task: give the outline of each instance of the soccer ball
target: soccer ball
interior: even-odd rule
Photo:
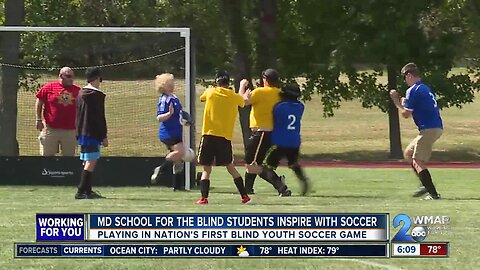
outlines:
[[[186,162],[190,162],[194,160],[195,156],[194,150],[190,148],[189,148],[187,149],[186,149],[183,159]]]

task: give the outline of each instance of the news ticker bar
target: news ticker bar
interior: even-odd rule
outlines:
[[[250,245],[226,244],[180,244],[176,245],[172,244],[161,245],[157,244],[55,244],[15,243],[15,258],[71,258],[114,257],[141,257],[164,258],[205,257],[211,258],[238,257],[278,258],[291,257],[310,257],[314,258],[329,257],[376,257],[380,258],[401,257],[407,258],[416,257],[449,258],[450,249],[448,241],[439,243],[390,243],[378,244],[325,244],[319,245],[307,244],[303,245],[283,244],[268,245],[254,244]]]
[[[297,241],[311,242],[316,241],[375,242],[388,241],[389,229],[389,214],[384,214],[36,214],[36,238],[37,242],[46,241],[171,241],[235,241],[240,242],[249,241],[256,242],[274,241],[278,242]]]
[[[450,251],[450,247],[449,242],[440,242],[436,243],[433,242],[429,243],[391,243],[391,256],[394,257],[449,257]]]
[[[165,245],[151,244],[50,244],[25,243],[15,243],[15,258],[71,258],[114,257],[141,257],[164,258],[177,258],[194,257],[211,258],[215,257],[222,258],[244,257],[267,258],[301,257],[304,258],[310,257],[314,258],[329,257],[366,257],[389,258],[389,244],[349,244],[305,245],[293,245],[289,244],[281,245],[262,245],[258,244],[250,245],[211,244],[205,245],[180,244],[176,245],[170,244]]]

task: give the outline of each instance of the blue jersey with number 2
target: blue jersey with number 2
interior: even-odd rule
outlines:
[[[303,115],[304,109],[304,105],[300,102],[284,101],[279,103],[275,106],[273,111],[274,119],[274,126],[272,134],[272,144],[288,148],[299,148],[301,143],[301,135],[300,131],[301,127],[301,120]]]
[[[443,128],[443,125],[436,99],[430,88],[426,85],[420,82],[417,82],[408,89],[406,93],[406,98],[405,109],[412,111],[414,121],[417,126],[419,130],[435,128]]]

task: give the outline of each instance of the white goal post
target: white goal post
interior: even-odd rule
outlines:
[[[0,26],[0,32],[95,32],[99,33],[103,32],[118,33],[179,33],[180,37],[184,37],[185,59],[185,71],[184,75],[185,83],[185,108],[188,113],[192,113],[191,103],[191,99],[196,97],[191,97],[191,35],[190,28],[169,28],[147,27],[41,27],[19,26]],[[185,163],[185,189],[190,191],[191,187],[190,185],[191,177],[191,163]],[[185,128],[186,134],[184,141],[185,147],[191,148],[191,136],[192,129],[188,126]]]

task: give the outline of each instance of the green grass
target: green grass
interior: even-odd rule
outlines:
[[[109,269],[113,270],[130,269],[319,269],[418,269],[426,270],[447,269],[478,269],[479,263],[477,244],[480,240],[477,220],[480,215],[479,200],[478,170],[433,169],[432,173],[438,188],[444,199],[439,201],[420,201],[409,196],[417,184],[416,180],[408,169],[329,169],[307,168],[307,174],[312,177],[313,193],[307,197],[278,198],[272,188],[261,180],[257,180],[254,204],[241,206],[233,184],[224,169],[214,169],[212,180],[212,190],[209,206],[196,206],[192,203],[199,197],[198,190],[187,193],[174,193],[167,188],[151,187],[98,188],[108,199],[104,200],[74,201],[75,187],[17,186],[0,186],[0,269]],[[241,260],[217,259],[59,259],[13,259],[13,242],[33,242],[35,238],[35,216],[36,212],[90,212],[94,213],[117,212],[146,213],[176,212],[181,213],[229,212],[242,213],[288,213],[301,212],[322,213],[389,212],[392,219],[396,214],[405,213],[409,215],[446,215],[451,218],[450,233],[445,236],[431,236],[427,240],[451,241],[450,259],[371,259],[349,260],[317,259],[253,259]],[[292,173],[281,167],[279,172],[287,174],[287,182],[297,195],[299,190]],[[391,237],[398,230],[392,228]]]
[[[326,160],[338,159],[343,160],[384,160],[388,158],[389,145],[388,130],[388,116],[377,109],[364,109],[358,101],[344,102],[333,118],[323,118],[320,98],[316,95],[312,101],[307,102],[302,127],[303,144],[302,149],[305,159]],[[104,155],[137,156],[160,156],[166,153],[165,147],[157,141],[158,124],[155,119],[157,96],[152,86],[152,81],[106,81],[101,87],[107,94],[107,120],[109,127],[110,147],[104,150]],[[480,109],[480,102],[466,104],[462,109],[450,108],[442,111],[445,128],[444,134],[435,145],[432,160],[480,161],[478,135],[480,131],[480,121],[477,116]],[[21,155],[38,155],[38,133],[35,128],[34,102],[35,98],[33,93],[20,92],[18,99],[19,104],[18,135]],[[411,119],[405,120],[401,119],[402,142],[404,147],[416,136],[417,131]],[[199,101],[198,97],[205,89],[202,85],[197,85],[196,127],[197,133],[196,139],[198,144],[200,136],[204,104]],[[237,119],[233,141],[235,155],[240,159],[243,154],[243,145],[240,127]],[[184,101],[184,81],[178,80],[176,84],[176,94]],[[44,77],[42,81],[54,80],[52,77]],[[387,79],[382,77],[378,80],[383,82]]]

